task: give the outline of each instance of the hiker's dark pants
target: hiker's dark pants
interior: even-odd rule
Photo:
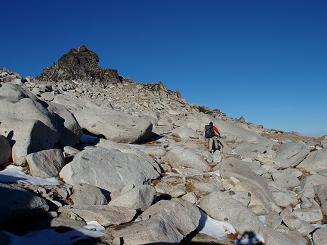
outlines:
[[[215,136],[211,138],[208,138],[208,148],[210,152],[213,150],[218,148],[218,136]]]

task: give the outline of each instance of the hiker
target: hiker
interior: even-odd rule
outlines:
[[[210,122],[209,124],[205,126],[205,138],[207,138],[208,144],[208,148],[211,153],[213,153],[216,149],[221,150],[222,146],[221,142],[218,139],[219,136],[220,138],[220,133],[219,129],[215,126],[214,127],[213,122]]]

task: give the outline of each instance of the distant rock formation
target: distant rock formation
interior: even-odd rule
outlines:
[[[117,70],[101,68],[99,65],[99,59],[98,55],[94,52],[90,50],[84,45],[83,45],[78,48],[73,48],[67,53],[62,56],[54,65],[49,68],[44,69],[42,73],[37,77],[38,80],[49,81],[76,80],[90,81],[92,83],[99,83],[105,85],[111,83],[121,83],[123,79],[118,73]]]

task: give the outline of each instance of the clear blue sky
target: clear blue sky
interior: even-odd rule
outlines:
[[[1,11],[0,20],[0,65],[14,70],[25,76],[36,75],[46,66],[50,65],[71,48],[85,44],[100,55],[101,65],[118,69],[121,75],[142,82],[163,81],[169,88],[180,91],[189,102],[220,109],[233,117],[245,116],[246,120],[272,128],[297,131],[306,134],[327,134],[327,1],[310,0],[306,1],[296,0],[266,0],[184,1],[170,0],[126,1],[28,0],[0,0]]]

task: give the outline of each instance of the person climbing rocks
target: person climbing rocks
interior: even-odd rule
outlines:
[[[222,144],[218,139],[218,137],[221,137],[219,129],[212,123],[214,122],[211,122],[207,125],[205,125],[205,138],[207,139],[208,147],[209,150],[212,154],[216,149],[221,150],[222,146]]]

